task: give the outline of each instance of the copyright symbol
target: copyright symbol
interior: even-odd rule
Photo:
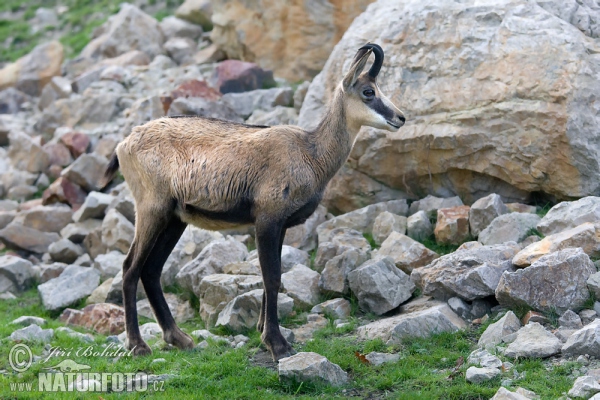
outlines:
[[[17,372],[23,372],[27,370],[31,365],[33,360],[33,356],[30,349],[27,345],[20,343],[22,344],[17,344],[12,347],[9,354],[9,363],[12,369]]]

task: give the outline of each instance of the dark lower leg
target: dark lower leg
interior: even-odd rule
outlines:
[[[140,333],[138,323],[136,301],[136,294],[139,277],[139,266],[134,263],[136,246],[132,245],[123,266],[123,284],[122,288],[123,294],[123,301],[125,312],[127,339],[127,348],[131,350],[134,355],[144,355],[151,354],[151,349],[143,340]]]
[[[262,333],[264,329],[265,318],[266,306],[266,291],[263,291],[260,314],[259,313],[259,318],[257,326],[257,330]],[[278,251],[279,249],[279,262],[281,262],[282,247],[285,237],[286,232],[286,228],[282,228],[282,231],[280,235],[279,246]]]
[[[193,339],[178,328],[165,299],[160,282],[160,278],[164,264],[185,229],[186,225],[174,216],[168,224],[166,229],[160,234],[152,251],[142,271],[141,278],[149,301],[158,323],[163,331],[163,337],[166,342],[175,346],[181,349],[191,349],[194,345]]]

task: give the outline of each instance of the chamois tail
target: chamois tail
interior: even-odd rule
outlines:
[[[112,156],[110,161],[108,165],[103,178],[100,185],[103,190],[112,180],[115,176],[119,168],[119,161],[116,152],[112,154]]]

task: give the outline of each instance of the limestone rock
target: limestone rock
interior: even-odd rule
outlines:
[[[105,280],[101,285],[96,288],[86,300],[86,304],[105,303],[108,295],[112,286],[113,278],[108,278],[110,279]]]
[[[351,310],[350,302],[348,300],[341,298],[329,300],[315,306],[311,309],[311,313],[319,313],[333,316],[337,318],[347,318],[350,316]]]
[[[358,299],[359,305],[365,311],[381,315],[393,309],[410,298],[415,288],[408,275],[396,268],[393,262],[390,258],[383,258],[381,259],[368,261],[347,275],[350,288]]]
[[[388,344],[399,344],[404,338],[411,337],[426,337],[433,333],[448,332],[453,332],[466,327],[465,322],[459,317],[445,304],[437,302],[432,302],[428,307],[414,311],[403,313],[399,315],[379,320],[360,327],[357,329],[358,338],[364,340],[370,340],[379,338]]]
[[[8,156],[13,167],[20,170],[24,170],[33,173],[39,173],[44,171],[50,164],[50,160],[48,155],[42,148],[41,144],[33,138],[23,133],[13,131],[9,133],[9,143]]]
[[[508,311],[502,318],[490,325],[488,327],[481,336],[477,344],[481,347],[493,347],[502,342],[504,338],[517,332],[521,327],[521,322],[512,311]]]
[[[399,361],[401,357],[400,354],[392,354],[375,352],[371,352],[367,354],[366,353],[365,358],[369,361],[370,365],[377,366],[388,363],[394,363]]]
[[[14,249],[23,250],[36,253],[46,253],[50,245],[60,239],[59,235],[53,232],[43,232],[36,229],[24,226],[14,222],[12,222],[0,231],[0,240],[8,247]]]
[[[415,284],[423,289],[423,293],[434,297],[440,300],[447,300],[452,297],[456,296],[468,301],[486,297],[494,294],[503,272],[513,270],[511,260],[520,248],[514,242],[501,245],[485,246],[472,249],[459,251],[440,257],[427,266],[414,269],[411,275],[411,279]]]
[[[542,257],[527,268],[511,272],[507,271],[502,276],[496,290],[496,297],[500,304],[510,308],[524,306],[537,310],[547,312],[554,311],[562,313],[569,309],[577,311],[581,309],[589,297],[589,293],[586,283],[587,279],[597,270],[588,257],[581,249],[576,249],[565,249]]]
[[[372,233],[374,223],[377,216],[382,212],[387,211],[400,216],[407,215],[408,207],[406,200],[391,200],[393,201],[384,202],[370,205],[354,211],[349,212],[331,219],[323,223],[317,227],[317,231],[319,243],[328,241],[330,233],[337,228],[350,228],[363,233]]]
[[[62,273],[59,277],[50,280],[38,286],[38,289],[44,308],[50,311],[56,311],[66,307],[84,298],[92,293],[100,284],[100,274],[96,269],[69,265]]]
[[[38,104],[38,107],[42,110],[49,106],[50,104],[59,99],[64,98],[68,98],[72,92],[71,82],[67,79],[61,76],[53,76],[50,80],[43,88],[41,92],[40,97]]]
[[[104,279],[112,278],[118,274],[122,270],[123,266],[126,256],[122,253],[118,251],[111,251],[105,254],[101,254],[95,257],[93,267],[101,273],[101,277],[104,281]]]
[[[348,274],[355,269],[364,263],[368,258],[367,253],[354,249],[349,249],[329,260],[322,271],[319,281],[319,287],[322,291],[336,295],[341,295],[348,294],[350,289],[348,279]]]
[[[583,327],[581,317],[571,310],[566,310],[560,317],[558,321],[560,327],[571,329],[575,329],[577,330]]]
[[[502,215],[493,220],[489,226],[480,232],[478,240],[485,245],[499,244],[512,241],[517,243],[522,241],[530,234],[527,232],[536,227],[541,218],[535,214],[525,213],[511,213]]]
[[[39,96],[44,86],[55,76],[61,75],[61,65],[63,61],[64,53],[62,44],[55,40],[37,46],[28,54],[22,57],[15,62],[7,65],[0,70],[0,90],[10,86],[14,86],[21,91],[29,95],[35,96]]]
[[[193,309],[189,302],[178,298],[178,296],[171,293],[165,293],[165,299],[169,309],[174,318],[177,323],[182,323],[194,318],[195,314]],[[153,312],[148,299],[141,299],[136,304],[138,314],[151,319],[155,319]]]
[[[327,209],[321,205],[319,205],[313,214],[307,219],[305,223],[288,229],[284,241],[284,245],[288,245],[304,251],[309,251],[317,247],[316,238],[316,230],[317,226],[326,221]]]
[[[541,240],[533,243],[527,246],[516,255],[513,260],[513,264],[519,267],[527,267],[544,255],[568,248],[579,247],[587,254],[591,257],[596,257],[600,255],[600,223],[591,223],[587,222],[580,225],[574,228],[568,229],[545,237]]]
[[[471,366],[467,369],[466,374],[466,380],[471,383],[478,384],[489,381],[502,374],[499,368],[491,367],[486,367],[480,368]]]
[[[427,195],[425,198],[412,202],[409,211],[409,215],[413,215],[418,212],[422,211],[426,212],[429,217],[436,217],[438,209],[448,208],[452,208],[461,206],[464,204],[458,196],[452,197],[442,198],[430,195]]]
[[[39,326],[43,326],[46,322],[47,321],[43,318],[34,316],[21,316],[11,322],[11,324],[24,326],[28,326],[32,324],[38,325]]]
[[[426,266],[439,257],[438,254],[430,250],[420,243],[403,234],[396,232],[392,232],[382,244],[377,254],[376,258],[381,257],[388,257],[392,258],[396,266],[409,275],[415,268]]]
[[[234,262],[239,262],[244,260],[247,256],[248,252],[245,246],[231,237],[213,241],[201,250],[198,256],[181,268],[175,277],[176,282],[185,289],[199,293],[199,286],[203,278],[212,274],[221,273],[224,266]]]
[[[99,59],[117,57],[133,50],[139,50],[143,52],[151,59],[157,55],[165,53],[162,47],[164,41],[164,37],[156,20],[143,12],[136,6],[124,3],[118,13],[110,18],[101,28],[101,35],[92,40],[81,52],[81,57],[88,57],[94,59]]]
[[[421,210],[409,216],[407,220],[407,236],[413,239],[418,241],[422,241],[429,238],[434,233],[434,228],[426,212]]]
[[[565,356],[570,356],[574,357],[586,354],[597,358],[600,357],[600,319],[597,319],[586,325],[581,329],[578,330],[569,337],[562,348],[562,354]]]
[[[210,327],[214,326],[220,312],[224,309],[227,304],[237,296],[253,290],[263,288],[262,278],[258,276],[244,275],[211,274],[202,279],[195,294],[197,295],[200,302],[200,315],[206,325]]]
[[[560,352],[562,345],[561,341],[548,331],[540,324],[536,322],[531,322],[517,331],[516,339],[506,348],[505,355],[512,358],[545,358],[556,354]]]
[[[194,23],[191,23],[183,19],[181,19],[175,16],[169,16],[162,19],[159,24],[162,31],[166,38],[179,37],[188,38],[194,40],[196,40],[202,35],[203,31],[202,27]]]
[[[43,193],[43,205],[46,205],[58,203],[63,203],[71,205],[75,210],[84,203],[86,197],[86,193],[80,186],[63,177],[59,177]]]
[[[495,368],[501,368],[503,364],[499,358],[494,355],[489,353],[486,349],[479,349],[474,351],[469,355],[468,360],[468,364],[484,367]]]
[[[68,148],[74,158],[77,158],[81,155],[85,153],[89,147],[90,143],[90,138],[88,135],[78,132],[68,132],[60,137],[60,141]]]
[[[437,214],[437,222],[434,232],[437,243],[444,244],[453,244],[458,245],[468,240],[470,234],[469,231],[469,222],[468,222],[470,206],[458,206],[451,208],[446,208],[438,209]]]
[[[101,227],[103,221],[96,219],[89,219],[82,222],[71,223],[64,227],[60,232],[60,236],[71,241],[74,243],[82,243],[87,235],[91,232]]]
[[[517,391],[518,392],[512,392],[507,389],[503,387],[500,387],[494,396],[491,400],[529,400],[534,398],[536,397],[529,397],[522,394]]]
[[[0,257],[0,293],[10,292],[17,293],[26,290],[34,283],[35,277],[32,263],[29,261],[16,256],[4,255]]]
[[[581,376],[576,379],[573,385],[573,387],[569,390],[568,395],[575,398],[583,398],[588,399],[595,394],[600,392],[600,384],[596,378],[591,376]]]
[[[212,21],[214,26],[211,36],[212,42],[216,44],[231,58],[247,60],[257,62],[264,68],[272,69],[277,75],[294,82],[304,79],[309,79],[322,69],[334,46],[342,36],[355,17],[361,13],[372,0],[361,0],[343,3],[330,2],[315,4],[304,0],[299,2],[287,1],[270,1],[260,4],[246,0],[224,1],[212,1],[213,9]],[[254,15],[251,19],[243,17],[246,15]]]
[[[272,71],[268,70],[264,70],[254,63],[230,59],[219,63],[215,69],[212,78],[212,85],[216,88],[223,94],[244,92],[264,88],[275,84]]]
[[[108,160],[102,156],[92,153],[90,154],[83,154],[61,173],[61,176],[89,191],[98,189],[102,177],[108,165]]]
[[[108,291],[106,294],[105,301],[107,303],[111,303],[119,305],[123,305],[123,273],[122,269],[112,278],[112,282]],[[146,297],[146,295],[141,279],[137,283],[136,298],[138,299],[142,299]]]
[[[376,244],[380,245],[389,237],[392,232],[397,232],[404,235],[406,232],[407,218],[403,216],[399,216],[386,211],[379,214],[376,218],[373,225],[373,238]]]
[[[578,226],[586,222],[590,222],[594,223],[600,221],[600,197],[588,196],[575,201],[569,202],[568,201],[562,202],[552,207],[540,222],[538,223],[537,228],[543,235],[549,235],[558,233]]]
[[[281,275],[281,285],[284,292],[293,299],[297,307],[311,307],[319,302],[319,290],[318,283],[320,278],[320,274],[301,264],[297,264],[287,272]]]
[[[355,250],[363,254],[368,254],[372,248],[369,243],[360,232],[349,228],[335,228],[324,236],[324,241],[320,241],[314,260],[314,267],[316,271],[321,271],[328,261],[348,250]]]
[[[291,88],[279,87],[268,89],[260,89],[239,93],[234,92],[228,93],[223,96],[223,101],[227,104],[239,115],[246,120],[254,111],[259,110],[271,111],[277,106],[283,106],[287,107],[291,105],[293,98],[293,91]]]
[[[338,365],[332,363],[324,357],[316,353],[310,352],[300,352],[290,357],[279,360],[278,369],[280,380],[293,380],[302,382],[307,381],[315,381],[324,382],[333,386],[340,386],[346,384],[348,380],[347,373],[342,370]]]
[[[73,222],[81,222],[93,218],[103,219],[105,215],[105,211],[112,201],[114,197],[107,194],[92,191],[88,195],[83,204],[73,215]]]
[[[472,2],[439,1],[435,2],[380,0],[369,6],[368,10],[356,18],[332,52],[323,70],[312,82],[300,113],[300,126],[311,129],[319,121],[329,98],[358,48],[368,41],[382,44],[388,60],[404,60],[384,62],[380,82],[382,91],[410,116],[416,116],[398,134],[363,128],[351,156],[356,170],[390,187],[417,193],[458,194],[468,204],[489,193],[497,193],[507,201],[524,201],[533,192],[538,191],[562,198],[580,197],[598,192],[600,172],[595,120],[590,100],[600,83],[595,78],[600,65],[594,54],[581,56],[583,49],[588,48],[590,40],[578,27],[562,19],[594,21],[592,11],[583,11],[581,17],[565,18],[566,12],[549,13],[539,3],[526,0],[486,4],[475,9]],[[498,128],[521,125],[524,117],[529,123],[527,130]],[[557,40],[567,44],[557,54],[553,49]],[[526,100],[514,97],[514,93],[528,93]],[[515,158],[513,149],[518,147],[523,157]],[[355,195],[346,188],[344,196]],[[563,2],[543,2],[554,6]],[[565,79],[573,85],[561,86]],[[565,145],[565,152],[555,151]],[[483,27],[481,19],[488,21]]]
[[[13,87],[10,87],[4,90],[0,90],[0,114],[16,114],[20,111],[32,101],[32,98],[26,94],[18,90]]]
[[[22,211],[17,215],[13,221],[13,223],[18,224],[44,232],[60,232],[64,227],[70,223],[73,215],[72,211],[69,207],[61,206],[36,206],[26,210]]]
[[[172,59],[176,62],[181,65],[190,64],[193,60],[193,55],[195,54],[197,45],[195,41],[188,38],[174,37],[167,40],[164,44],[164,48]]]
[[[115,335],[124,332],[125,328],[125,313],[123,307],[107,303],[100,303],[98,304],[92,304],[85,307],[81,310],[65,309],[59,318],[61,322],[71,325],[80,326],[97,332],[104,335]]]
[[[257,289],[237,296],[227,304],[219,314],[216,323],[217,326],[224,326],[235,331],[242,331],[256,327],[260,312],[260,308],[262,303],[263,289]],[[278,319],[288,315],[292,312],[294,302],[293,299],[282,293],[279,293],[277,302],[278,304]]]
[[[173,101],[168,112],[168,116],[193,115],[204,117],[221,119],[234,121],[235,122],[244,122],[230,107],[220,100],[215,101],[197,97],[189,97],[191,98],[180,97]]]
[[[477,237],[482,230],[484,229],[497,217],[508,212],[508,208],[503,203],[500,196],[496,194],[491,194],[480,199],[473,203],[469,212],[469,216],[470,232],[473,237]]]
[[[282,273],[289,272],[296,264],[308,265],[310,261],[310,256],[306,251],[300,250],[293,247],[287,245],[283,245],[282,249],[281,262]]]
[[[40,328],[37,324],[32,324],[24,328],[16,330],[10,335],[10,339],[14,341],[25,342],[30,342],[49,343],[53,337],[54,333],[53,329],[44,329]]]
[[[180,18],[202,26],[205,31],[210,31],[213,26],[211,20],[213,9],[211,0],[185,0],[181,6],[176,11],[175,15]]]
[[[74,243],[67,239],[61,239],[53,243],[48,247],[48,251],[53,261],[57,262],[61,262],[69,264],[73,263],[79,256],[83,255],[84,251],[82,247]]]
[[[124,216],[115,209],[111,209],[107,214],[102,223],[102,241],[108,250],[117,250],[124,254],[128,252],[134,237],[134,232],[135,232],[133,224],[127,220]]]

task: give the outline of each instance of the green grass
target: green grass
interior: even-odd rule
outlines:
[[[0,44],[6,43],[7,39],[12,38],[12,44],[0,46],[0,62],[14,61],[31,51],[35,46],[48,40],[43,32],[32,34],[29,21],[35,16],[36,9],[40,7],[53,8],[59,5],[69,7],[67,11],[59,17],[59,24],[55,27],[50,27],[45,30],[51,32],[55,30],[62,33],[59,37],[60,42],[65,46],[66,58],[75,57],[89,43],[93,31],[104,22],[109,16],[118,12],[120,3],[133,1],[113,0],[5,0],[0,3],[0,11],[23,12],[22,17],[14,20],[0,20]],[[184,0],[168,0],[166,8],[159,11],[154,16],[159,20],[173,14],[175,10]]]
[[[466,358],[475,347],[477,339],[485,328],[438,334],[428,338],[412,338],[395,345],[386,345],[382,340],[358,341],[352,334],[359,321],[355,317],[350,318],[350,326],[337,330],[332,323],[316,333],[314,339],[303,345],[293,345],[297,351],[313,351],[323,355],[349,373],[350,382],[346,386],[338,388],[316,383],[280,382],[274,369],[256,365],[252,360],[260,349],[260,335],[254,329],[246,332],[251,341],[241,349],[232,349],[226,344],[211,342],[206,350],[188,352],[162,350],[151,341],[154,352],[151,356],[135,358],[123,357],[116,359],[86,356],[59,357],[44,363],[34,363],[30,369],[21,374],[14,374],[8,363],[8,354],[13,344],[8,337],[16,327],[7,324],[20,315],[36,315],[48,318],[47,329],[63,326],[42,308],[36,290],[30,290],[16,300],[0,301],[0,371],[0,398],[53,398],[77,399],[81,398],[108,399],[124,398],[125,394],[113,393],[35,393],[11,392],[10,383],[33,383],[37,388],[37,374],[49,365],[55,365],[64,359],[69,358],[81,364],[89,365],[94,372],[140,372],[175,375],[161,386],[165,391],[126,394],[127,398],[185,399],[190,398],[235,399],[324,398],[328,399],[352,397],[358,398],[429,399],[487,399],[492,397],[499,387],[501,379],[514,378],[513,371],[506,372],[502,377],[483,384],[469,384],[464,377],[468,365],[457,366],[457,360]],[[512,361],[521,377],[513,382],[512,391],[520,386],[534,391],[542,398],[556,398],[571,388],[573,380],[571,376],[576,363],[549,368],[548,364],[538,360]],[[355,353],[365,354],[372,351],[400,353],[401,358],[399,362],[376,367],[362,363]],[[89,346],[58,332],[51,344],[65,349]],[[183,330],[188,332],[204,327],[198,318],[181,325]],[[281,322],[290,326],[305,321],[305,314],[297,314]],[[95,342],[91,345],[98,349],[107,339],[102,335],[94,334]],[[31,347],[34,354],[41,355],[44,345],[34,343]],[[164,358],[167,362],[151,364],[155,358]],[[77,331],[86,332],[83,328],[72,327]],[[354,313],[359,314],[357,307],[353,307]]]
[[[458,249],[459,245],[445,244],[438,244],[435,239],[435,236],[432,235],[430,238],[423,240],[422,244],[429,249],[435,252],[440,255],[444,255],[449,254],[454,252]]]
[[[537,236],[541,238],[542,238],[546,237],[536,229],[538,228],[531,228],[527,231],[526,236],[526,237],[533,236]]]

